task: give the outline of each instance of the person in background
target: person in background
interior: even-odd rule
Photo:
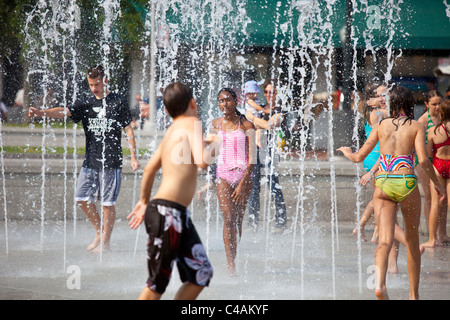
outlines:
[[[42,117],[59,118],[69,117],[76,123],[81,121],[86,137],[86,152],[84,162],[78,177],[75,195],[75,199],[94,227],[95,237],[92,243],[85,250],[92,252],[97,252],[109,250],[111,237],[115,223],[116,215],[115,204],[119,194],[121,183],[123,156],[121,142],[122,128],[125,132],[131,151],[131,165],[134,172],[141,166],[137,159],[135,142],[133,130],[130,124],[132,120],[130,110],[125,98],[115,93],[110,93],[107,87],[108,79],[105,75],[105,69],[100,65],[96,65],[89,68],[87,72],[87,79],[91,91],[93,95],[86,100],[79,100],[71,107],[56,107],[48,109],[38,109],[31,106],[29,113],[30,118]],[[97,194],[102,206],[103,216],[102,220],[94,203]]]
[[[419,123],[423,125],[426,131],[426,145],[427,143],[428,129],[440,123],[440,114],[439,110],[442,102],[442,96],[437,90],[432,90],[427,93],[425,99],[425,103],[426,109],[424,113],[418,120]],[[430,211],[431,203],[431,199],[430,180],[423,170],[421,166],[418,162],[418,159],[416,155],[415,160],[415,170],[419,179],[421,183],[424,195],[424,215],[428,226],[429,220]],[[431,154],[428,155],[431,157]]]
[[[260,192],[261,186],[260,182],[261,176],[261,171],[264,167],[271,195],[274,199],[275,205],[275,227],[281,230],[285,229],[287,225],[287,211],[283,193],[279,178],[278,168],[280,155],[276,147],[274,139],[277,139],[277,133],[282,128],[284,121],[284,116],[281,112],[281,108],[278,101],[277,88],[278,82],[274,79],[268,79],[264,85],[264,94],[268,104],[263,107],[268,112],[264,119],[256,117],[252,113],[247,112],[246,116],[255,126],[257,130],[256,134],[257,160],[253,173],[253,188],[249,202],[249,225],[256,229],[259,221],[260,203]]]
[[[447,188],[447,195],[450,191],[450,104],[450,100],[445,100],[440,106],[440,122],[435,126],[431,127],[428,131],[427,140],[428,140],[427,147],[428,155],[432,160],[438,180],[442,184]],[[432,248],[436,246],[442,246],[450,242],[450,237],[446,235],[448,203],[439,200],[439,195],[435,190],[433,182],[430,183],[431,199],[431,208],[428,222],[429,232],[429,240],[422,245],[425,247]],[[450,201],[450,197],[447,197],[447,202]]]
[[[260,92],[257,82],[253,80],[247,81],[244,85],[244,101],[245,101],[244,105],[246,112],[250,112],[254,116],[261,118],[263,114],[268,114],[270,111],[261,106],[259,101],[257,97]]]

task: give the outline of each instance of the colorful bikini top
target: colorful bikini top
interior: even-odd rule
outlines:
[[[380,172],[385,171],[396,171],[404,169],[414,169],[413,160],[414,159],[413,154],[405,155],[391,155],[380,153],[380,157],[379,170]]]
[[[220,152],[218,158],[218,164],[217,171],[226,171],[231,170],[236,168],[240,168],[244,169],[247,165],[249,160],[248,155],[248,144],[247,137],[244,132],[240,130],[240,124],[241,122],[239,117],[239,125],[237,130],[229,132],[222,131],[222,127],[223,117],[220,126],[220,130],[218,134],[222,139],[222,144],[220,148]]]
[[[444,142],[439,144],[435,144],[435,149],[437,152],[437,148],[438,149],[445,146],[450,146],[450,137],[447,130],[443,124],[442,126],[447,136],[447,138]]]

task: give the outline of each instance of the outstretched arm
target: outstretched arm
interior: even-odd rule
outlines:
[[[252,99],[247,99],[247,103],[256,110],[266,112],[264,113],[269,113],[270,111],[269,109],[268,111],[258,104]]]
[[[358,163],[362,162],[373,149],[376,145],[379,140],[378,135],[379,124],[378,124],[374,126],[374,127],[368,138],[364,144],[358,151],[354,152],[353,153],[350,147],[341,147],[337,149],[337,151],[341,151],[345,157],[352,161],[353,162]]]
[[[71,113],[69,109],[64,107],[57,107],[49,109],[43,110],[38,109],[34,107],[30,107],[29,110],[29,117],[32,118],[49,117],[47,118],[60,119],[66,117],[64,116],[70,117]]]
[[[256,128],[260,128],[268,130],[272,129],[276,127],[280,126],[281,122],[283,121],[284,117],[282,114],[274,114],[268,121],[260,118],[255,117],[254,115],[247,111],[246,115],[247,119],[248,119],[253,122]]]

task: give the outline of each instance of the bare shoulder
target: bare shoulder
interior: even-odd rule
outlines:
[[[420,116],[418,120],[417,119],[418,122],[426,127],[428,122],[428,118],[427,113],[425,113],[421,116]]]
[[[423,129],[424,133],[426,131],[425,127],[417,120],[412,120],[411,122],[411,126],[412,126],[418,129]]]
[[[217,128],[215,129],[219,128],[220,123],[222,118],[221,117],[219,118],[213,119],[211,123],[212,127]]]
[[[250,129],[255,129],[255,128],[254,124],[245,118],[243,118],[242,121],[242,126],[243,124],[244,131],[246,131]]]
[[[432,137],[436,135],[435,132],[436,131],[439,131],[439,128],[436,130],[436,126],[433,126],[427,129],[427,135],[428,137]]]
[[[192,116],[187,116],[189,117],[184,117],[180,119],[177,119],[173,124],[175,128],[182,128],[189,129],[193,128],[197,121],[201,121],[196,117]]]

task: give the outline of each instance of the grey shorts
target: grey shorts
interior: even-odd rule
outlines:
[[[75,201],[89,201],[94,202],[96,196],[103,206],[111,206],[115,205],[120,190],[122,170],[120,169],[105,169],[104,171],[82,167],[78,178],[75,196]]]

